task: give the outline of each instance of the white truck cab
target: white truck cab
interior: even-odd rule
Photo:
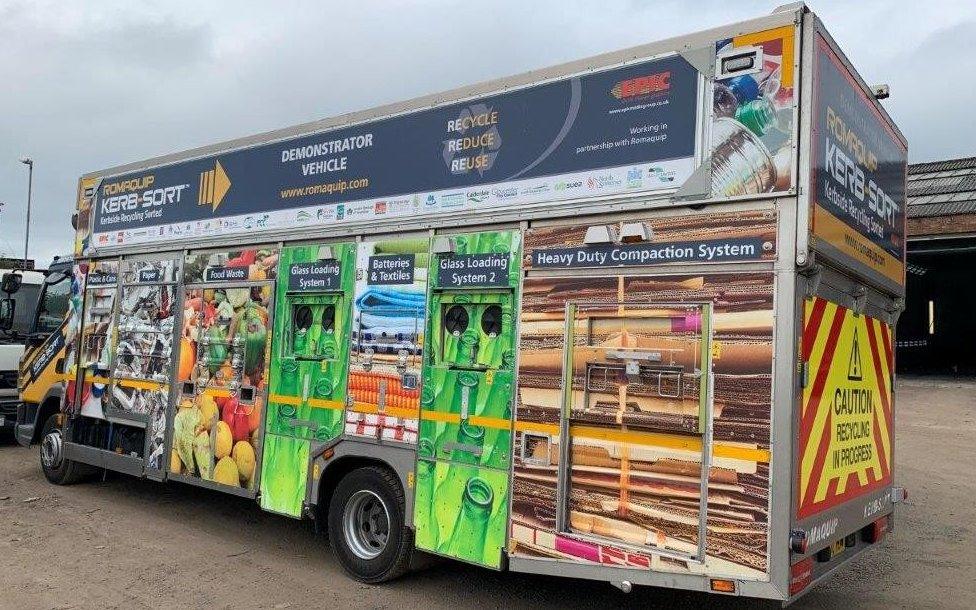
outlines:
[[[21,276],[20,288],[15,292],[4,296],[10,298],[14,306],[11,327],[6,330],[0,330],[0,434],[6,434],[13,430],[15,424],[17,407],[19,401],[17,383],[19,363],[25,349],[25,343],[32,324],[39,293],[46,275],[40,271],[17,271]],[[12,272],[12,269],[0,269],[0,277]]]

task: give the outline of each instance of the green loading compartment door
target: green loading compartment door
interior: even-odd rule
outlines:
[[[422,389],[414,518],[417,548],[489,567],[500,567],[507,534],[509,472],[512,449],[512,402],[514,397],[515,329],[518,277],[518,234],[512,231],[456,236],[451,252],[435,254],[433,262]],[[490,256],[505,262],[501,281],[491,280],[479,270],[491,265]],[[463,277],[481,278],[489,281],[454,284],[444,269],[459,270]],[[475,270],[469,276],[467,266]]]
[[[343,336],[341,323],[349,304],[343,294],[288,294],[280,315],[285,318],[282,350],[276,377],[277,384],[270,401],[272,406],[268,414],[268,433],[310,440],[328,441],[341,434],[343,401],[335,395],[343,387],[337,359],[341,352],[341,346],[348,338]]]
[[[329,442],[342,434],[348,368],[351,296],[354,279],[354,247],[350,244],[284,247],[279,268],[280,278],[276,299],[277,317],[274,331],[272,365],[266,422],[265,451],[262,465],[261,506],[266,510],[299,517],[306,497],[309,462],[313,446]]]

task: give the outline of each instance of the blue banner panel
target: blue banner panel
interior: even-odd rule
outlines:
[[[104,179],[94,197],[91,230],[94,247],[289,227],[296,224],[325,225],[397,216],[422,216],[476,209],[497,209],[588,196],[677,188],[694,169],[698,106],[698,72],[680,56],[671,56],[357,125]]]

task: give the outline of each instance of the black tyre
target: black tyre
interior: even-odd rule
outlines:
[[[413,548],[413,531],[405,526],[405,495],[399,480],[389,469],[371,466],[352,471],[339,482],[330,502],[328,516],[328,529],[331,546],[342,567],[354,578],[362,582],[374,584],[391,580],[403,574],[408,568]]]
[[[58,421],[58,414],[52,414],[46,421],[42,429],[40,444],[41,465],[45,476],[51,483],[59,485],[69,485],[77,482],[91,471],[84,465],[64,458],[64,441]]]

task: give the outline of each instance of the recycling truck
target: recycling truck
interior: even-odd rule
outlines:
[[[893,332],[904,295],[906,150],[904,137],[815,15],[800,3],[755,19],[430,96],[86,174],[79,183],[69,312],[65,321],[61,409],[43,425],[40,454],[44,473],[55,484],[70,483],[94,468],[189,484],[253,499],[263,510],[321,523],[342,566],[354,578],[375,584],[402,575],[416,550],[495,569],[606,581],[624,590],[645,584],[789,601],[884,538],[903,492],[893,484],[894,427]]]

